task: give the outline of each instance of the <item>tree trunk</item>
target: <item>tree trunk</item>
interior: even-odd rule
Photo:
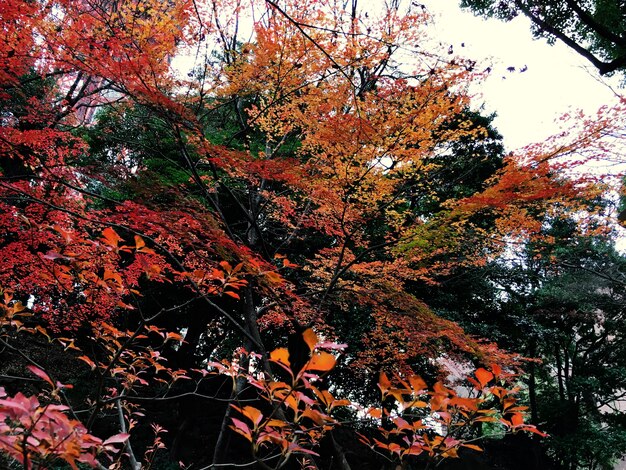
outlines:
[[[528,384],[529,396],[529,402],[531,414],[531,423],[537,425],[539,421],[538,415],[537,404],[536,379],[536,366],[534,362],[529,363],[529,380]],[[532,348],[531,357],[533,357],[536,353],[534,344]]]

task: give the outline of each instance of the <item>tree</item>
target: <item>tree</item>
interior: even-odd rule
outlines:
[[[552,437],[543,446],[556,468],[611,468],[624,452],[623,412],[618,407],[623,394],[623,353],[621,349],[623,302],[622,296],[624,257],[615,251],[611,234],[577,234],[576,221],[569,219],[546,220],[545,229],[550,238],[524,245],[518,254],[465,272],[457,272],[453,278],[444,280],[439,292],[435,291],[431,304],[436,311],[456,320],[470,332],[489,335],[505,348],[515,347],[521,354],[542,359],[526,367],[525,380],[528,386],[531,422],[542,424]]]
[[[502,234],[540,240],[542,220],[558,206],[580,211],[603,189],[582,178],[566,178],[557,157],[592,145],[597,127],[589,127],[575,145],[535,151],[501,160],[488,120],[469,110],[468,86],[476,77],[469,62],[418,49],[427,22],[423,12],[391,2],[377,14],[328,2],[252,2],[246,10],[241,2],[188,1],[58,2],[3,2],[2,91],[5,95],[0,124],[0,252],[6,261],[0,269],[3,297],[0,337],[6,377],[17,382],[0,404],[3,437],[19,444],[23,463],[31,451],[43,466],[60,457],[71,465],[74,454],[46,453],[51,439],[29,440],[32,424],[14,427],[14,410],[73,412],[80,406],[81,436],[115,436],[87,447],[94,465],[142,465],[151,466],[167,440],[174,458],[205,465],[309,466],[366,464],[342,450],[360,441],[372,450],[364,459],[390,459],[389,465],[420,465],[475,449],[484,422],[508,432],[537,430],[524,422],[524,407],[516,403],[514,381],[521,364],[517,356],[469,335],[457,324],[436,314],[410,285],[431,283],[459,266],[479,266],[508,247]],[[444,381],[448,372],[442,359],[471,363],[466,397]],[[170,67],[175,54],[190,53],[201,58],[185,78]],[[27,379],[48,383],[53,392],[29,391],[29,408],[24,406]],[[417,60],[409,68],[397,59],[407,46]],[[148,418],[156,422],[153,440],[147,440]],[[252,23],[251,37],[241,40],[244,22]],[[59,363],[83,367],[74,375]],[[92,123],[86,109],[99,108]],[[123,442],[124,453],[107,448]],[[37,378],[25,376],[28,363]]]
[[[624,335],[621,318],[625,306],[621,294],[623,283],[624,257],[616,253],[610,242],[604,237],[581,238],[573,235],[571,222],[567,224],[556,223],[550,230],[560,242],[537,250],[541,257],[536,264],[537,288],[530,292],[529,305],[532,321],[536,326],[536,350],[544,359],[545,365],[537,370],[537,418],[549,422],[553,439],[551,444],[556,460],[571,468],[611,468],[626,450],[623,415],[618,404],[623,396],[624,370],[622,344],[620,338]]]
[[[626,25],[623,13],[625,4],[620,0],[601,0],[586,2],[574,0],[558,1],[510,0],[462,0],[461,6],[472,9],[475,13],[489,17],[496,17],[509,22],[521,13],[531,20],[533,36],[538,37],[546,37],[550,43],[559,40],[591,62],[602,75],[624,70],[626,63]]]

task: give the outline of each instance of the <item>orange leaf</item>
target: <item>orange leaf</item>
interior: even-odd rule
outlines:
[[[134,236],[135,244],[135,250],[138,252],[149,254],[155,254],[154,250],[151,249],[146,247],[144,241],[140,236],[136,235]]]
[[[224,294],[229,296],[235,299],[240,300],[240,296],[236,293],[232,291],[224,291]]]
[[[414,392],[418,392],[427,389],[427,385],[423,379],[421,377],[417,376],[412,376],[408,379],[412,389]]]
[[[312,328],[309,328],[303,332],[303,338],[306,343],[311,351],[313,351],[315,347],[318,343],[319,342],[318,338],[316,334]]]
[[[306,408],[304,412],[302,414],[303,417],[307,417],[312,420],[315,424],[319,425],[323,425],[325,422],[325,415],[315,410],[310,408]]]
[[[113,247],[118,248],[119,242],[123,240],[110,226],[102,231],[102,240],[107,244]]]
[[[306,367],[307,370],[313,370],[325,372],[330,370],[334,368],[336,361],[335,357],[331,354],[326,352],[316,352],[311,358],[311,359]]]
[[[225,271],[230,273],[232,270],[232,266],[226,261],[221,261],[219,264]]]
[[[270,353],[270,358],[272,361],[279,362],[288,366],[290,366],[289,357],[289,353],[287,349],[285,348],[277,348]]]
[[[479,382],[482,387],[484,388],[494,377],[493,373],[490,372],[483,368],[480,368],[475,371],[475,375]]]
[[[76,358],[80,360],[81,360],[89,365],[92,370],[95,370],[96,366],[96,365],[89,357],[82,355],[84,356],[80,356]]]
[[[520,413],[514,413],[511,417],[510,421],[513,426],[518,426],[524,424],[524,419],[522,414]]]
[[[137,251],[141,250],[141,248],[145,247],[145,243],[143,239],[140,236],[136,235],[134,237],[135,243],[135,247]]]
[[[261,412],[257,408],[250,406],[246,406],[240,411],[253,422],[255,429],[262,420],[263,416]]]
[[[379,381],[378,386],[382,392],[383,396],[386,395],[387,392],[391,386],[391,382],[390,381],[385,373],[386,372],[381,372],[379,377]]]
[[[180,342],[184,340],[183,336],[181,334],[173,332],[168,332],[166,336],[165,341],[172,340]]]
[[[483,452],[483,449],[480,447],[476,445],[470,444],[462,444],[462,447],[465,447],[479,452]]]

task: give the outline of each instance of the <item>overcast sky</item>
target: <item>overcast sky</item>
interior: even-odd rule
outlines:
[[[434,16],[436,33],[441,40],[454,46],[455,51],[462,51],[463,55],[493,68],[492,75],[476,90],[481,96],[476,99],[477,105],[484,102],[486,110],[497,112],[496,126],[504,136],[506,145],[510,150],[542,140],[558,131],[554,121],[565,112],[580,108],[592,115],[601,105],[613,103],[617,100],[612,90],[602,82],[595,70],[581,57],[562,44],[548,45],[545,40],[533,40],[527,18],[519,17],[508,24],[494,19],[484,20],[458,8],[459,0],[420,0]],[[617,90],[619,81],[614,78],[607,82]],[[516,72],[508,72],[507,67],[516,67]]]

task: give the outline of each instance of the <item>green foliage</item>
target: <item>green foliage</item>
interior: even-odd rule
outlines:
[[[551,0],[547,1],[529,0],[461,0],[461,6],[471,9],[477,14],[489,17],[497,17],[508,22],[520,14],[527,16],[532,22],[533,36],[546,38],[550,43],[560,40],[590,61],[603,75],[617,71],[623,72],[626,66],[626,17],[624,13],[625,6],[623,0],[594,0],[590,1],[572,0]]]

